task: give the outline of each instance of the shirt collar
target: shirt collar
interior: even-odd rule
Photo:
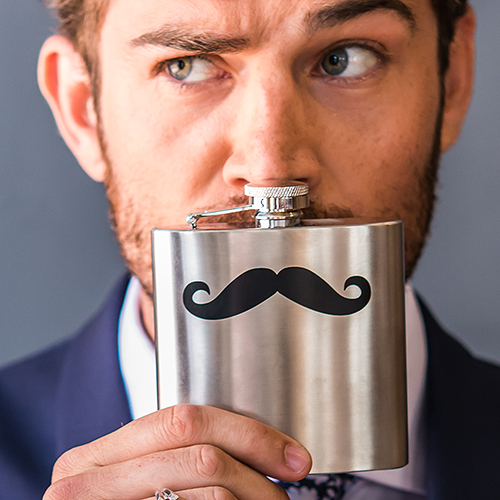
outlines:
[[[132,418],[136,419],[151,413],[157,410],[156,367],[154,344],[143,328],[139,310],[141,286],[137,277],[133,276],[129,283],[119,318],[118,331],[118,347],[120,367],[130,407]]]
[[[412,286],[407,283],[405,291],[408,404],[409,444],[409,464],[398,469],[357,473],[357,476],[395,488],[425,495],[425,440],[423,420],[423,405],[427,359],[427,354],[424,322]],[[120,365],[133,420],[157,410],[156,379],[156,368],[153,342],[145,332],[140,318],[139,301],[141,286],[135,275],[130,281],[125,297],[119,320],[118,337]]]

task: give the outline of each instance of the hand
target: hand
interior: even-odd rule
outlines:
[[[255,500],[259,498],[267,500],[289,500],[284,490],[265,476],[269,476],[285,481],[297,481],[306,476],[312,465],[309,453],[294,440],[272,428],[249,418],[211,407],[188,405],[179,405],[156,412],[133,422],[120,429],[91,443],[73,449],[63,454],[55,464],[51,485],[42,500],[141,500],[154,497],[156,491],[168,488],[175,492],[184,500]]]

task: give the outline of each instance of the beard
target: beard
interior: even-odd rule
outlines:
[[[303,210],[305,219],[321,219],[358,218],[375,217],[390,220],[402,219],[404,223],[404,238],[405,272],[406,279],[410,278],[415,269],[428,237],[436,199],[435,191],[441,150],[441,133],[444,101],[442,97],[434,129],[433,141],[421,175],[416,176],[412,192],[406,194],[399,210],[389,206],[379,210],[376,214],[357,214],[348,207],[330,203],[311,201],[309,207]],[[98,112],[98,131],[102,155],[107,167],[105,184],[111,222],[119,244],[122,257],[131,273],[137,276],[146,295],[152,300],[153,291],[151,244],[150,230],[155,227],[153,221],[143,215],[144,211],[127,186],[122,186],[114,174],[113,164],[108,155],[102,124]],[[235,214],[210,218],[211,222],[222,223],[253,224],[253,213],[242,212]],[[224,208],[248,205],[248,198],[242,195],[229,198]],[[220,209],[219,205],[205,208],[209,210]]]

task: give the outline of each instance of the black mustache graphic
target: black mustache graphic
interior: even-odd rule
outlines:
[[[210,294],[210,287],[204,282],[198,281],[189,283],[185,288],[183,294],[183,303],[187,310],[192,314],[200,318],[208,320],[216,320],[229,318],[247,311],[263,302],[278,292],[289,299],[305,307],[324,314],[342,316],[353,314],[363,309],[368,303],[371,297],[371,286],[365,278],[360,276],[354,276],[347,279],[344,284],[344,290],[351,285],[357,286],[361,291],[361,295],[354,299],[346,298],[339,294],[325,281],[319,276],[310,270],[299,267],[290,267],[282,269],[277,275],[273,270],[266,268],[257,268],[246,271],[232,281],[210,302],[203,304],[195,303],[192,298],[195,292],[202,290]]]

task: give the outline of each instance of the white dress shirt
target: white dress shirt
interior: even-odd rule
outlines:
[[[356,473],[359,477],[394,488],[425,495],[425,439],[423,423],[423,402],[427,361],[427,352],[424,325],[414,292],[410,284],[406,285],[406,320],[409,440],[409,463],[404,467],[397,469]],[[126,293],[119,320],[118,342],[120,366],[133,420],[158,410],[157,409],[155,353],[153,343],[145,331],[141,321],[139,308],[140,284],[137,278],[133,277],[130,282]]]

